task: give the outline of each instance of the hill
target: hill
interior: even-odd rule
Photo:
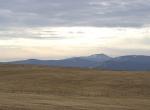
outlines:
[[[123,56],[114,58],[108,61],[102,63],[97,67],[102,68],[113,70],[120,70],[135,71],[150,71],[150,56],[136,55],[131,55],[127,56]]]
[[[103,54],[98,54],[94,55],[81,57],[76,57],[70,58],[59,60],[45,60],[31,59],[19,61],[9,62],[6,63],[15,64],[29,64],[44,65],[62,67],[73,67],[88,68],[95,67],[97,65],[101,62],[107,61],[111,59],[112,58],[108,56]]]
[[[71,67],[88,68],[98,68],[102,69],[117,70],[134,71],[150,71],[150,56],[137,55],[133,55],[123,56],[113,58],[108,56],[104,54],[95,54],[95,55],[80,57],[75,57],[66,59],[58,60],[43,60],[31,59],[19,61],[7,62],[5,63],[14,64],[29,64],[44,65],[56,67]]]

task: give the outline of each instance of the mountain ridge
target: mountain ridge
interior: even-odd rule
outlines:
[[[150,56],[142,55],[127,55],[116,57],[114,57],[114,58],[104,54],[95,54],[93,55],[88,56],[76,57],[68,58],[60,60],[45,60],[31,59],[16,61],[11,62],[7,62],[5,63],[16,64],[27,64],[44,65],[50,66],[67,67],[73,67],[90,68],[98,68],[103,69],[116,70],[139,71],[149,71],[150,69]]]
[[[140,55],[126,55],[128,56],[124,56],[116,57],[108,61],[102,63],[98,66],[97,67],[110,69],[111,70],[121,70],[136,71],[150,71],[150,56]]]

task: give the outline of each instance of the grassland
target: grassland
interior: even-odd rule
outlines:
[[[150,72],[136,72],[114,71],[97,70],[89,69],[65,68],[53,68],[40,66],[24,65],[0,65],[0,110],[150,110]]]

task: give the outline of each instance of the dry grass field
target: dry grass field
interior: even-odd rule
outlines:
[[[28,65],[0,65],[0,110],[150,110],[150,72],[132,72],[116,71],[94,70],[91,69],[55,68]]]

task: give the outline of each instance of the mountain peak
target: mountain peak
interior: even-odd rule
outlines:
[[[95,54],[93,55],[81,57],[75,57],[67,59],[59,60],[45,60],[31,59],[19,61],[9,62],[6,63],[15,64],[28,64],[45,65],[53,66],[66,67],[76,67],[93,68],[102,68],[112,70],[138,70],[143,71],[150,70],[150,56],[138,55],[129,55],[123,56],[112,58],[104,54]]]
[[[95,55],[91,55],[84,58],[91,61],[103,62],[111,59],[112,58],[104,54],[93,54]]]

